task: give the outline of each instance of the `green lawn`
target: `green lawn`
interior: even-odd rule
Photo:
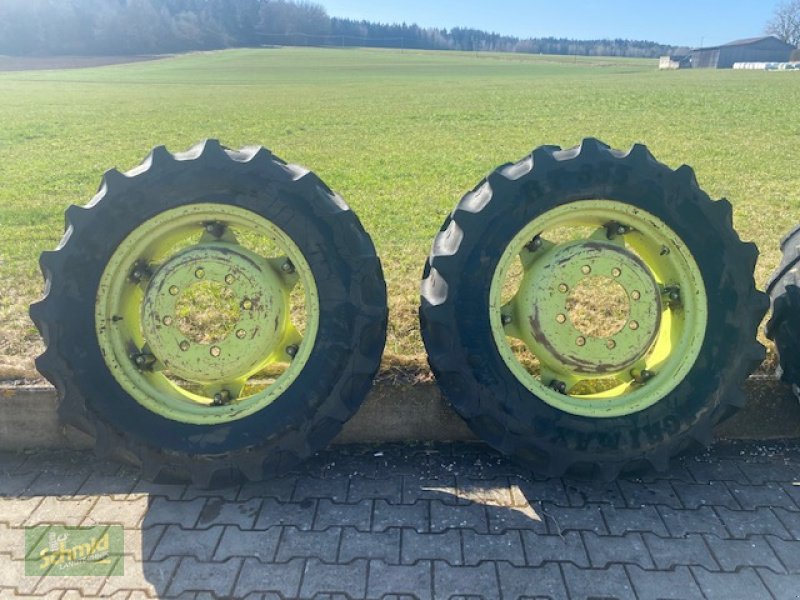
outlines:
[[[590,135],[623,149],[636,142],[646,143],[660,160],[674,167],[686,162],[696,169],[700,183],[713,197],[727,196],[735,207],[735,225],[743,238],[757,241],[762,251],[756,279],[761,286],[779,259],[777,245],[781,235],[800,219],[800,118],[800,75],[794,72],[696,71],[658,72],[655,61],[367,50],[266,49],[227,51],[91,69],[0,73],[0,377],[32,376],[32,359],[42,347],[27,314],[27,304],[41,294],[42,284],[36,263],[39,252],[56,246],[63,227],[63,210],[72,203],[83,204],[91,198],[105,168],[131,169],[158,143],[178,152],[204,137],[216,137],[231,148],[260,142],[285,159],[312,168],[355,209],[378,246],[389,288],[391,315],[386,364],[424,364],[424,352],[417,329],[418,281],[432,238],[459,197],[496,165],[518,159],[540,144],[573,145]]]

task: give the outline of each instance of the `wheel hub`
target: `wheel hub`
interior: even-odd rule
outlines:
[[[194,246],[173,256],[154,273],[146,288],[141,310],[142,329],[152,354],[176,376],[199,383],[231,380],[251,374],[273,355],[284,336],[287,310],[287,293],[280,277],[269,263],[257,255],[238,245],[219,242]],[[205,306],[194,304],[186,315],[186,297],[192,295],[192,289],[200,283],[213,284],[212,290],[219,291],[231,310],[221,313],[202,315],[199,321],[214,319],[223,323],[222,333],[209,339],[187,334],[186,319],[193,319],[192,311],[213,311],[214,303]]]
[[[595,240],[584,240],[556,246],[542,253],[526,272],[514,304],[515,318],[524,342],[542,364],[557,372],[564,367],[587,378],[602,377],[629,369],[644,357],[658,335],[662,315],[660,290],[648,268],[638,256],[614,243]],[[593,324],[598,319],[610,320],[612,325]]]

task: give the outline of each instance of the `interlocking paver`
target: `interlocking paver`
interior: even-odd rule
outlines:
[[[230,595],[232,591],[243,560],[238,558],[222,562],[211,563],[199,561],[192,557],[183,557],[177,569],[170,582],[167,592],[169,596],[180,594],[187,591],[206,591],[211,592],[217,597],[222,597]]]
[[[748,476],[741,470],[739,461],[721,458],[713,461],[706,460],[702,461],[688,459],[685,466],[697,483],[704,484],[714,481],[729,481],[744,485],[749,483]]]
[[[746,538],[752,535],[772,535],[785,539],[790,539],[791,535],[772,510],[768,508],[763,507],[755,510],[748,510],[734,511],[724,508],[719,508],[715,510],[732,538]]]
[[[620,507],[625,506],[625,499],[620,488],[616,482],[564,480],[564,485],[566,490],[570,505],[576,507],[583,506],[588,503],[602,503]]]
[[[23,494],[38,475],[36,472],[16,473],[0,470],[0,502],[5,497],[11,497]],[[4,454],[0,459],[1,461],[5,456]]]
[[[151,497],[149,506],[142,525],[143,529],[157,525],[167,525],[174,524],[187,529],[194,527],[205,504],[205,499],[200,498],[189,501],[175,501],[162,497]]]
[[[300,478],[297,479],[292,498],[294,502],[302,502],[303,500],[324,498],[334,502],[346,502],[348,491],[349,480],[346,478],[326,479],[312,478]]]
[[[728,537],[729,533],[717,512],[711,507],[702,507],[695,509],[685,509],[681,510],[660,506],[657,509],[671,536],[680,538],[690,534],[711,534],[723,538]]]
[[[710,572],[700,568],[692,567],[692,571],[702,592],[708,600],[750,600],[771,598],[769,592],[755,570],[747,568],[735,573],[723,572]]]
[[[78,469],[72,468],[53,470],[49,469],[40,473],[32,482],[25,491],[26,495],[33,496],[54,496],[59,497],[72,496],[76,495],[81,487],[88,478],[91,472],[88,468],[83,467]]]
[[[791,573],[800,573],[800,539],[797,539],[789,541],[773,537],[766,537],[767,541],[776,554],[785,568]],[[774,571],[781,572],[781,568],[773,568]],[[770,565],[765,564],[757,566],[770,567]]]
[[[37,576],[25,576],[25,563],[21,560],[15,560],[8,554],[0,554],[0,587],[4,587],[8,586],[16,590],[16,593],[24,597],[32,595],[35,589],[43,577]]]
[[[774,513],[787,530],[789,531],[793,539],[800,539],[800,512],[787,511],[783,509],[778,508],[773,510]]]
[[[290,502],[294,493],[296,482],[296,477],[281,477],[259,482],[249,482],[242,485],[238,490],[237,499],[240,501],[246,501],[255,498],[270,498],[283,502]]]
[[[510,487],[512,495],[512,499],[515,505],[535,505],[545,502],[555,505],[565,507],[570,505],[564,482],[558,478],[550,478],[542,480],[531,480],[520,477],[510,477]]]
[[[410,476],[408,475],[403,477],[402,503],[407,504],[412,504],[421,500],[436,500],[443,504],[449,505],[456,504],[464,504],[467,502],[460,499],[456,485],[456,478],[452,475],[444,476],[435,479],[421,478],[417,476]]]
[[[645,570],[637,566],[627,566],[626,570],[633,585],[637,600],[703,600],[704,597],[698,586],[694,577],[688,567],[678,567],[670,571],[655,571]]]
[[[399,529],[394,529],[383,532],[363,532],[350,528],[345,528],[342,533],[337,562],[342,563],[348,563],[358,558],[377,559],[391,565],[400,565],[400,547],[401,533]]]
[[[234,592],[234,597],[241,597],[253,590],[258,590],[268,593],[280,594],[280,598],[298,598],[301,581],[305,565],[305,559],[296,559],[283,564],[264,563],[254,558],[246,558],[241,567]]]
[[[653,569],[654,565],[640,533],[629,533],[623,536],[599,536],[591,532],[583,532],[583,539],[593,568],[602,568],[612,564],[634,564],[646,569]]]
[[[500,598],[498,575],[494,563],[486,563],[476,566],[453,566],[445,562],[435,561],[434,566],[434,598],[445,598],[455,596],[466,596],[470,597],[481,596],[487,599]]]
[[[800,596],[800,571],[790,574],[778,574],[766,569],[758,569],[756,570],[762,581],[770,592],[775,600],[797,600]]]
[[[800,511],[800,472],[791,481],[784,483],[783,487],[786,492],[793,500],[795,504],[795,507],[789,507],[789,510],[793,510]]]
[[[636,508],[643,506],[654,505],[667,506],[679,509],[683,507],[679,498],[675,490],[672,486],[672,482],[667,480],[658,480],[650,482],[623,479],[617,482],[629,507]]]
[[[359,502],[363,500],[377,500],[379,499],[392,504],[399,504],[402,500],[402,477],[394,477],[386,479],[372,479],[366,478],[352,479],[350,485],[348,492],[348,502]]]
[[[690,534],[683,538],[663,538],[650,534],[643,534],[643,538],[650,551],[650,555],[659,570],[668,570],[678,566],[702,566],[709,570],[716,571],[720,570],[720,566],[715,559],[702,536],[695,534]]]
[[[780,507],[789,510],[794,510],[796,506],[793,500],[786,492],[781,484],[768,482],[764,484],[751,486],[733,485],[730,486],[733,494],[741,506],[747,510],[753,510],[759,507]]]
[[[431,561],[421,561],[413,565],[396,566],[387,564],[377,559],[369,562],[369,570],[366,595],[368,599],[381,599],[389,595],[404,596],[412,596],[419,600],[432,600],[432,586],[433,570]]]
[[[25,527],[14,527],[0,523],[0,552],[9,554],[12,560],[24,560],[26,552],[25,549]],[[0,586],[4,583],[0,578]]]
[[[453,565],[463,565],[463,559],[460,532],[455,529],[440,533],[421,533],[411,529],[403,529],[401,533],[401,559],[403,564],[412,564],[420,560],[441,560]]]
[[[156,483],[140,479],[133,488],[130,495],[135,495],[148,496],[152,498],[160,497],[175,501],[180,500],[187,489],[187,485],[179,483]]]
[[[262,531],[243,531],[235,526],[226,526],[213,556],[214,561],[220,561],[239,556],[254,557],[263,562],[270,562],[274,561],[281,533],[281,528],[277,527]]]
[[[538,535],[529,531],[523,531],[522,535],[528,566],[539,566],[547,562],[556,561],[570,562],[582,567],[589,568],[590,564],[583,540],[579,532],[568,532],[560,536],[556,535]]]
[[[557,535],[567,531],[592,531],[599,534],[608,534],[608,530],[604,520],[601,505],[593,504],[577,507],[560,507],[543,503],[542,511],[550,533]]]
[[[256,518],[260,512],[262,501],[256,498],[245,501],[230,501],[217,497],[212,497],[207,499],[199,515],[196,528],[206,528],[216,525],[235,525],[244,530],[253,528]]]
[[[479,504],[461,505],[446,505],[437,500],[430,503],[431,515],[431,532],[440,532],[449,529],[472,529],[479,533],[488,533],[488,522],[485,507]]]
[[[508,478],[496,478],[486,481],[476,481],[472,479],[460,478],[456,477],[456,481],[457,495],[459,500],[468,503],[474,503],[486,506],[501,507],[513,506],[514,502]]]
[[[311,559],[306,562],[299,596],[303,598],[313,598],[320,593],[335,594],[346,594],[351,600],[365,598],[366,594],[367,574],[367,560],[358,560],[346,565],[333,565],[325,564],[315,559]]]
[[[564,580],[558,564],[551,563],[538,567],[516,567],[508,563],[500,562],[497,566],[502,597],[512,599],[521,598],[547,598],[551,600],[567,600],[567,593]]]
[[[324,530],[332,526],[351,527],[358,529],[360,531],[369,531],[372,511],[372,501],[365,500],[355,504],[336,504],[327,499],[320,499],[312,529],[317,530]]]
[[[84,519],[82,525],[87,526],[98,524],[120,524],[129,529],[137,528],[142,521],[148,509],[148,499],[144,497],[131,498],[100,496]]]
[[[261,530],[280,525],[291,526],[303,530],[311,530],[316,512],[317,500],[307,500],[296,503],[283,503],[269,498],[265,498],[253,529]]]
[[[492,533],[501,533],[511,530],[520,530],[524,529],[531,530],[541,534],[547,533],[547,526],[540,507],[527,505],[527,506],[502,507],[490,506],[485,506],[489,524],[489,531]]]
[[[125,590],[140,590],[154,598],[158,597],[166,593],[167,587],[177,568],[181,557],[175,556],[167,558],[162,561],[150,561],[144,562],[131,555],[126,555],[124,558],[123,575],[106,578],[100,592],[102,597]]]
[[[42,496],[29,498],[24,497],[16,498],[0,497],[0,522],[12,525],[19,525],[25,522],[28,518],[37,508],[43,500]]]
[[[371,530],[376,531],[382,531],[392,527],[410,527],[422,533],[430,531],[430,503],[426,501],[420,501],[414,504],[404,505],[389,504],[383,499],[374,500]]]
[[[77,497],[73,499],[56,496],[45,496],[26,520],[25,525],[30,526],[56,523],[69,526],[79,526],[98,499],[98,496]],[[0,512],[4,508],[0,506]]]
[[[706,541],[713,554],[724,571],[734,571],[743,567],[762,567],[769,568],[777,572],[781,572],[785,569],[765,538],[755,536],[744,540],[722,540],[714,536],[705,536]],[[794,549],[800,557],[800,542],[794,544]],[[796,564],[800,564],[800,558]]]
[[[618,600],[636,600],[631,583],[625,570],[622,565],[614,565],[604,570],[593,570],[581,569],[569,563],[562,566],[565,581],[571,598],[575,599],[594,598],[614,598]]]
[[[333,528],[323,531],[311,531],[299,530],[293,527],[285,527],[279,541],[278,550],[276,557],[276,562],[286,562],[295,558],[315,558],[328,563],[335,563],[341,536],[341,528]]]
[[[726,483],[722,481],[712,481],[707,483],[695,484],[680,482],[674,482],[673,486],[684,507],[689,509],[693,509],[705,506],[727,507],[733,509],[741,509],[742,507],[728,488]]]
[[[631,532],[650,532],[666,538],[669,534],[655,506],[644,506],[636,509],[630,508],[620,508],[613,505],[608,506],[601,506],[601,510],[610,534],[618,536]]]
[[[516,530],[509,531],[502,534],[479,534],[469,530],[461,531],[465,564],[470,565],[476,565],[483,561],[507,561],[516,566],[526,566],[526,561],[520,532]]]
[[[212,528],[203,530],[188,530],[172,524],[166,528],[152,554],[151,560],[159,561],[171,556],[191,556],[201,561],[210,561],[215,551],[223,533],[224,526],[216,526]]]
[[[769,482],[784,482],[788,481],[787,473],[790,477],[793,472],[796,477],[800,477],[800,469],[795,465],[793,466],[785,460],[777,460],[772,458],[766,462],[762,461],[756,462],[740,461],[738,465],[740,469],[747,477],[748,481],[743,481],[742,484],[749,483],[755,485],[759,485]]]

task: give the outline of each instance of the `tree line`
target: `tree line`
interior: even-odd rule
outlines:
[[[617,39],[584,41],[552,38],[523,39],[467,28],[440,29],[420,27],[414,24],[385,24],[330,17],[322,6],[309,2],[286,0],[0,0],[0,55],[111,55],[154,54],[271,45],[356,46],[471,51],[490,51],[599,56],[654,57],[671,52],[671,47],[652,42]]]

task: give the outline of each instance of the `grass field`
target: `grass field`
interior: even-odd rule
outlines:
[[[388,281],[391,314],[385,366],[424,366],[424,350],[417,330],[418,280],[434,234],[459,197],[496,165],[518,159],[540,144],[573,145],[590,135],[623,149],[636,142],[645,142],[659,159],[675,168],[684,162],[695,167],[701,186],[714,197],[729,197],[735,208],[735,225],[743,238],[757,241],[762,251],[756,278],[761,287],[780,258],[776,247],[782,234],[800,219],[800,121],[797,117],[800,77],[797,73],[710,71],[658,72],[654,61],[366,50],[264,49],[188,55],[156,61],[89,69],[0,72],[0,377],[34,378],[32,358],[41,350],[41,341],[27,317],[27,304],[42,293],[37,254],[56,245],[63,229],[63,210],[72,203],[83,204],[92,197],[104,169],[116,166],[124,170],[137,165],[153,145],[164,144],[172,151],[181,151],[204,137],[216,137],[231,148],[260,142],[285,159],[312,168],[351,204],[376,242]]]

